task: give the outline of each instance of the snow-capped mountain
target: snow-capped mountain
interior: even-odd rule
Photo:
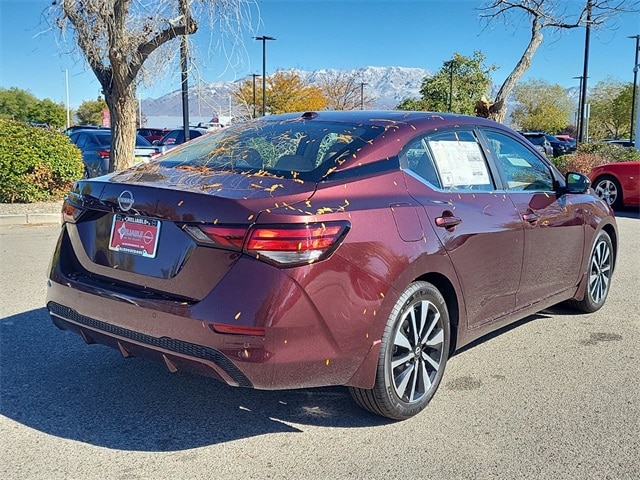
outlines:
[[[340,73],[344,73],[355,76],[359,82],[365,83],[367,97],[374,100],[373,108],[384,109],[391,109],[406,98],[420,98],[419,91],[423,78],[432,74],[427,70],[419,68],[397,67],[367,67],[353,70],[341,71],[331,69],[314,71],[292,70],[311,84],[316,84],[329,77]],[[189,87],[189,114],[193,117],[223,117],[233,116],[237,114],[231,93],[237,86],[232,82],[217,82],[207,83],[203,82]],[[147,117],[167,116],[174,117],[182,115],[181,91],[177,90],[158,98],[142,100],[142,113]]]

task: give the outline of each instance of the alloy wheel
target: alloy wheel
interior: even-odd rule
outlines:
[[[618,189],[616,184],[611,180],[607,179],[603,179],[596,184],[595,190],[596,194],[601,198],[607,202],[607,204],[611,206],[614,205],[618,197]]]
[[[603,239],[599,239],[595,246],[590,260],[588,292],[592,299],[596,303],[601,303],[607,295],[612,271],[612,254],[610,244]]]
[[[408,404],[420,401],[425,394],[429,393],[433,386],[435,378],[443,364],[443,354],[445,347],[445,337],[442,324],[442,317],[435,304],[427,300],[422,299],[415,302],[406,308],[393,336],[393,351],[391,359],[391,373],[395,392],[400,399]]]

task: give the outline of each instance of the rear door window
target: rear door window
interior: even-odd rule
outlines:
[[[450,131],[440,132],[424,137],[443,189],[468,190],[494,190],[495,186],[484,154],[475,134],[472,130],[454,130]]]
[[[408,170],[435,188],[442,188],[435,165],[427,147],[427,142],[425,138],[420,138],[409,143],[400,156],[400,160],[402,168]]]

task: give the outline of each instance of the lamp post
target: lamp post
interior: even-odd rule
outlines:
[[[257,77],[261,76],[258,74],[251,74],[253,83],[253,111],[252,118],[256,118],[256,77]]]
[[[451,113],[452,111],[452,106],[453,84],[453,71],[454,65],[452,60],[449,65],[449,91],[448,112]]]
[[[70,124],[70,117],[69,96],[69,88],[68,73],[68,69],[65,69],[65,78],[66,100],[66,126],[67,130],[71,125]]]
[[[634,66],[633,70],[634,74],[632,92],[631,118],[630,129],[630,141],[634,141],[634,131],[635,109],[636,100],[637,84],[637,74],[640,67],[638,63],[638,54],[640,50],[640,35],[636,35],[634,36],[629,36],[630,39],[635,39],[635,55]]]
[[[369,84],[365,82],[361,82],[360,85],[360,98],[361,102],[360,103],[361,110],[364,110],[364,101],[363,90],[365,85],[367,85]]]
[[[583,74],[581,91],[579,113],[580,111],[580,126],[578,132],[578,142],[583,142],[584,136],[584,121],[587,89],[588,67],[590,36],[591,17],[592,5],[592,0],[588,0],[586,7],[586,23],[585,40],[584,55]]]
[[[266,41],[273,40],[277,40],[273,37],[267,36],[259,36],[253,38],[257,40],[262,41],[263,61],[262,86],[262,116],[265,116],[266,98]]]
[[[582,76],[571,77],[574,79],[579,79],[579,86],[578,107],[578,111],[576,117],[576,132],[580,132],[580,127],[582,123],[581,112],[581,100],[583,76]]]

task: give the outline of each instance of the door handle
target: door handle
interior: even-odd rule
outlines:
[[[452,216],[443,216],[435,218],[435,222],[436,226],[444,228],[449,231],[452,231],[458,225],[463,221],[460,218]]]
[[[523,214],[523,220],[531,224],[535,224],[540,220],[540,216],[535,213],[531,212],[529,213]]]

